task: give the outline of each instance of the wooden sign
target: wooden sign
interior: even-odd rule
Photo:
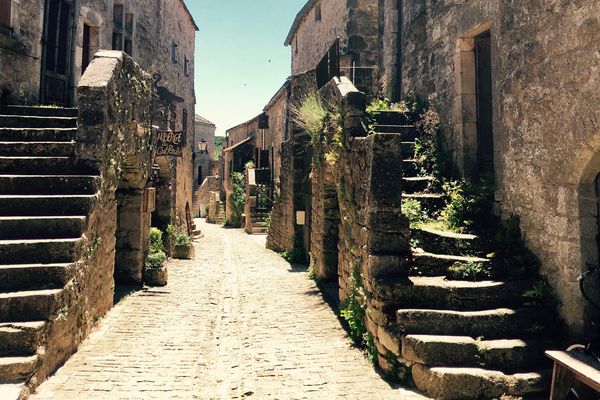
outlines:
[[[158,156],[167,156],[182,157],[183,153],[184,140],[183,136],[183,132],[163,131],[159,131],[157,135],[156,154]]]

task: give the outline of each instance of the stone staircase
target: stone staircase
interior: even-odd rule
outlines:
[[[490,260],[485,258],[485,241],[476,235],[458,234],[429,228],[411,229],[412,236],[419,240],[419,248],[413,250],[413,260],[409,280],[399,282],[381,277],[373,289],[377,298],[385,303],[391,320],[392,344],[380,350],[380,354],[392,347],[411,368],[413,381],[418,388],[438,399],[466,399],[497,398],[503,395],[528,396],[544,392],[549,386],[549,373],[543,351],[548,343],[534,337],[529,329],[539,321],[537,309],[525,306],[522,295],[533,283],[526,281],[469,281],[457,279],[448,270],[455,264],[480,263],[489,264]],[[415,156],[415,143],[418,133],[412,122],[399,113],[380,113],[373,128],[376,132],[397,133],[403,134],[404,175],[403,198],[419,200],[422,208],[431,211],[439,209],[445,204],[444,196],[429,190],[430,177],[420,169]]]
[[[264,210],[254,210],[251,217],[252,219],[252,234],[264,234],[268,233],[268,226],[266,221],[269,215],[269,212]]]
[[[75,274],[75,264],[81,257],[86,244],[82,234],[85,228],[87,214],[95,200],[100,177],[93,171],[75,167],[73,159],[77,118],[77,109],[17,107],[0,108],[0,398],[10,400],[18,397],[23,387],[43,362],[46,351],[48,326],[65,312],[62,308],[66,302],[64,288]]]

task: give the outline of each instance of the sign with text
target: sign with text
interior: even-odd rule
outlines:
[[[159,131],[157,135],[156,152],[156,156],[169,156],[182,157],[184,141],[183,132],[163,131]]]

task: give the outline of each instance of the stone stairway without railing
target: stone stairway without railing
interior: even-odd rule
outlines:
[[[73,158],[78,110],[60,108],[0,107],[0,398],[10,400],[17,398],[22,388],[43,361],[46,345],[46,335],[50,321],[59,317],[64,303],[64,288],[74,275],[74,265],[81,257],[85,242],[82,236],[88,211],[94,202],[99,183],[99,176],[92,171],[75,167]]]
[[[415,386],[437,399],[464,399],[497,398],[503,395],[525,396],[545,391],[549,386],[548,373],[543,351],[547,343],[526,333],[538,320],[537,310],[524,306],[523,293],[532,286],[532,281],[475,281],[453,280],[448,270],[453,264],[474,262],[489,263],[489,259],[482,258],[487,254],[480,238],[475,235],[468,235],[423,228],[412,231],[412,235],[419,239],[421,249],[413,249],[413,266],[408,283],[379,277],[376,287],[377,297],[385,302],[391,320],[395,321],[390,328],[396,335],[397,350],[405,361],[412,365],[412,374]],[[431,178],[421,172],[415,156],[415,141],[419,132],[402,114],[386,112],[379,114],[374,130],[380,133],[399,133],[403,134],[404,199],[418,199],[424,209],[434,210],[444,207],[444,196],[428,191]]]

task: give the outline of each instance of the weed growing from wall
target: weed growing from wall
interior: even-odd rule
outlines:
[[[340,304],[340,315],[348,324],[350,331],[350,336],[355,343],[360,345],[364,344],[365,335],[367,332],[365,323],[366,307],[367,309],[366,298],[367,300],[366,292],[362,283],[362,276],[357,265],[353,270],[351,278],[352,287],[350,292],[344,301]]]

